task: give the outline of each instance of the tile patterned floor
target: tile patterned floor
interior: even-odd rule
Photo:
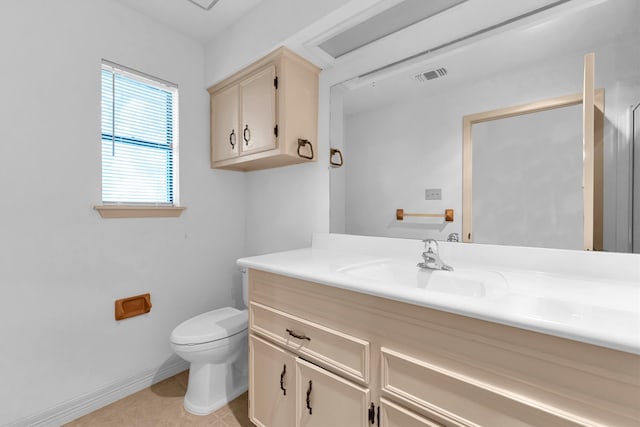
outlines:
[[[188,379],[188,370],[149,387],[134,394],[65,425],[71,427],[99,426],[128,427],[162,427],[185,426],[236,427],[250,427],[254,425],[248,421],[248,402],[246,393],[236,399],[214,413],[207,416],[198,416],[188,413],[183,407],[183,400],[186,390]]]

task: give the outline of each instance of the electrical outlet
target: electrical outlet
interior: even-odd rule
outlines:
[[[425,192],[425,200],[441,200],[442,198],[442,190],[440,189],[426,189]]]

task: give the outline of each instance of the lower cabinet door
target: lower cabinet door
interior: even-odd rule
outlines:
[[[393,403],[381,397],[380,404],[381,427],[443,427],[443,425],[423,417],[407,409]]]
[[[249,418],[256,425],[262,427],[282,427],[295,426],[295,419],[296,383],[295,379],[296,371],[296,357],[290,353],[261,339],[251,335],[249,341]]]
[[[368,410],[371,403],[369,390],[355,384],[306,361],[302,359],[297,359],[297,390],[296,407],[297,427],[363,427],[368,426]]]

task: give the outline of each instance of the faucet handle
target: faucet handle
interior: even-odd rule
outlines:
[[[424,251],[428,253],[438,253],[439,246],[437,240],[429,238],[430,239],[423,239],[422,241],[424,244]],[[435,246],[435,251],[433,250],[434,248]]]

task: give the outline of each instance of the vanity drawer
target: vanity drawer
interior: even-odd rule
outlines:
[[[385,397],[423,414],[445,426],[497,426],[514,427],[527,426],[570,427],[592,425],[594,424],[559,409],[545,405],[527,398],[448,370],[440,366],[399,353],[383,347],[381,350],[382,390]]]
[[[380,401],[380,411],[381,425],[385,427],[443,427],[443,425],[427,419],[416,414],[388,400],[381,398]]]
[[[250,302],[250,330],[263,336],[297,354],[309,360],[361,383],[369,384],[369,366],[370,350],[369,342],[323,326],[272,308],[255,302]]]

